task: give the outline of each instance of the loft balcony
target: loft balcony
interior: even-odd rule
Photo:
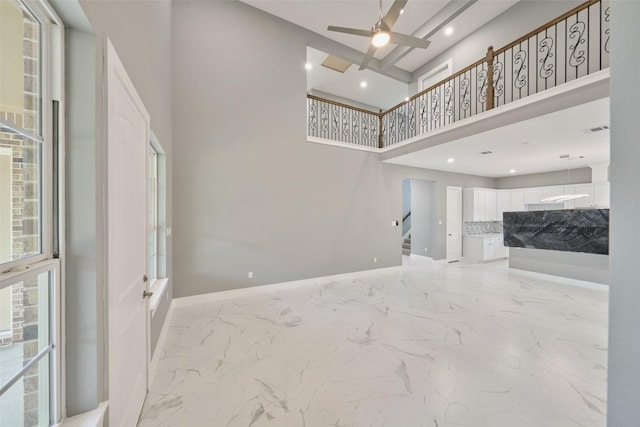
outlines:
[[[610,41],[610,8],[607,0],[590,0],[501,48],[489,47],[485,55],[477,61],[436,84],[418,93],[409,99],[385,111],[375,112],[311,95],[307,96],[307,141],[381,153],[383,161],[473,134],[607,97],[608,93]]]

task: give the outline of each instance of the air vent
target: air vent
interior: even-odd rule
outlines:
[[[561,159],[569,158],[571,156],[568,154],[563,154],[558,157]]]
[[[328,55],[321,65],[336,71],[343,73],[352,65],[352,63],[336,56],[332,55]]]
[[[480,152],[480,154],[485,155],[491,154],[494,152],[487,150],[486,151]]]
[[[610,129],[609,128],[609,125],[601,125],[603,126],[592,127],[594,128],[583,129],[583,133],[588,133],[586,134],[599,132]]]

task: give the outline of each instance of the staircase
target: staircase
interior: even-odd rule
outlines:
[[[403,240],[402,251],[403,255],[410,255],[411,251],[411,234],[410,234]]]

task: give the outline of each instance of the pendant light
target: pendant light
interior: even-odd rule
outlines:
[[[541,203],[558,203],[589,197],[589,194],[582,194],[564,195],[548,197],[541,200]],[[567,155],[561,155],[560,158],[566,158],[567,162],[567,185],[571,185],[569,161],[572,160],[567,153]]]

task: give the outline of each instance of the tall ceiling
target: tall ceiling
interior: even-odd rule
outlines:
[[[428,49],[410,49],[389,44],[377,50],[375,57],[383,62],[386,67],[395,66],[409,72],[413,72],[518,2],[520,0],[409,0],[392,31],[422,38],[426,36],[432,42]],[[328,31],[327,26],[331,25],[369,30],[378,21],[378,1],[374,0],[242,0],[248,4],[352,48],[364,53],[369,49],[369,38]],[[393,0],[382,0],[383,16],[393,4]],[[446,36],[443,30],[450,26],[454,32],[450,35]]]
[[[608,100],[602,100],[545,116],[518,123],[391,159],[386,162],[417,167],[491,177],[528,174],[581,167],[609,161],[609,131],[593,134],[585,133],[584,129],[609,124]],[[413,75],[413,82],[428,68],[424,66],[468,36],[522,0],[409,0],[392,30],[432,41],[428,49],[412,49],[390,45],[378,49],[375,55],[382,67],[388,69],[393,66]],[[365,29],[369,29],[378,20],[378,0],[240,0],[250,5],[328,38],[365,55],[370,43],[369,38],[327,31],[329,25]],[[355,63],[343,74],[318,66],[329,53],[340,56],[340,52],[332,52],[330,47],[324,52],[308,47],[307,59],[314,67],[307,72],[307,91],[319,91],[385,110],[412,93],[406,80],[402,82],[371,70],[358,71],[359,64]],[[393,0],[382,0],[383,16],[393,4]],[[564,154],[570,154],[571,161],[559,158]],[[444,29],[453,28],[453,33],[447,36]],[[366,88],[359,87],[362,81],[369,82]],[[480,151],[491,151],[491,155],[481,155]],[[451,157],[455,162],[446,162]]]

